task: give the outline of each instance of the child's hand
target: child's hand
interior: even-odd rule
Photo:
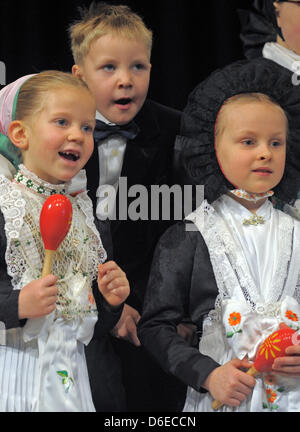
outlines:
[[[243,400],[251,393],[256,381],[253,377],[240,370],[239,368],[249,368],[253,365],[246,360],[234,359],[213,370],[207,378],[203,386],[203,387],[209,391],[213,398],[229,406],[238,407]]]
[[[19,309],[19,319],[30,318],[36,318],[44,316],[49,314],[55,310],[58,291],[56,284],[58,277],[51,274],[40,279],[32,281],[21,289],[19,296],[19,301],[18,305]]]
[[[120,318],[118,322],[112,330],[111,329],[111,334],[115,337],[121,339],[126,340],[131,343],[137,347],[141,345],[137,335],[137,324],[140,320],[140,316],[139,312],[129,305],[124,303],[124,307]]]
[[[281,375],[299,377],[300,375],[300,345],[294,345],[287,348],[285,352],[287,356],[276,358],[272,366],[272,370],[277,373]]]
[[[115,307],[121,305],[125,301],[128,296],[130,292],[129,283],[127,279],[126,275],[114,261],[109,261],[104,264],[100,264],[98,268],[98,286],[100,291],[106,300],[111,306]]]

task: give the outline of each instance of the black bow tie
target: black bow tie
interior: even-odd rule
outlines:
[[[96,124],[94,132],[94,138],[96,142],[104,139],[111,135],[120,135],[130,140],[134,139],[137,135],[139,131],[139,127],[133,121],[127,124],[123,125],[110,125],[103,122],[97,119],[96,120]]]

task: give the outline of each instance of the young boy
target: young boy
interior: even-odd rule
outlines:
[[[95,205],[98,219],[110,218],[114,258],[126,273],[130,283],[131,293],[121,318],[113,333],[119,339],[114,342],[123,363],[124,382],[127,395],[127,409],[131,411],[167,411],[180,409],[180,394],[184,395],[185,389],[162,372],[145,354],[136,335],[136,325],[140,318],[145,290],[153,254],[158,238],[172,222],[159,220],[151,221],[151,208],[149,195],[149,207],[145,220],[132,220],[126,211],[134,200],[126,196],[125,209],[122,203],[124,196],[121,192],[125,181],[127,182],[126,193],[132,185],[142,185],[150,193],[151,185],[171,185],[176,183],[173,173],[173,152],[175,139],[180,127],[181,113],[175,110],[146,99],[149,85],[151,65],[150,58],[152,43],[152,33],[145,25],[140,17],[134,13],[126,6],[114,6],[101,3],[97,5],[92,4],[89,10],[82,12],[82,19],[69,27],[75,65],[71,68],[74,74],[85,81],[95,97],[97,106],[94,153],[86,166],[88,189]],[[116,195],[112,205],[111,201],[105,197],[105,193],[115,191]],[[95,353],[88,352],[86,357],[96,365]],[[107,132],[103,123],[113,125],[112,132]],[[110,211],[116,203],[116,217],[112,217]],[[93,385],[95,371],[90,370]],[[119,130],[118,126],[125,127],[125,131]],[[94,396],[98,392],[94,388]],[[173,394],[176,402],[171,399]]]

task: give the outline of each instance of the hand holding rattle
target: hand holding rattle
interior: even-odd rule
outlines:
[[[272,365],[275,359],[276,358],[286,356],[285,351],[287,347],[291,346],[296,344],[296,343],[293,337],[295,335],[296,331],[287,326],[283,323],[281,323],[278,330],[269,335],[259,347],[253,366],[246,372],[249,375],[254,376],[262,372],[272,371]],[[214,400],[211,407],[215,410],[220,409],[223,405],[223,403],[216,400]]]
[[[47,198],[42,208],[40,216],[40,230],[45,248],[45,258],[42,273],[42,277],[51,273],[53,257],[55,252],[68,233],[72,220],[72,205],[70,201],[66,196],[59,194],[55,194]]]

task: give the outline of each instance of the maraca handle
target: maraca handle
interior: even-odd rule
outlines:
[[[212,403],[212,408],[215,410],[217,410],[221,408],[221,407],[225,404],[217,400],[214,400]],[[259,373],[255,367],[253,366],[250,367],[246,373],[251,376],[254,376],[258,374]]]
[[[55,251],[53,250],[45,249],[45,256],[43,268],[42,273],[42,277],[46,276],[52,272],[52,264]]]

